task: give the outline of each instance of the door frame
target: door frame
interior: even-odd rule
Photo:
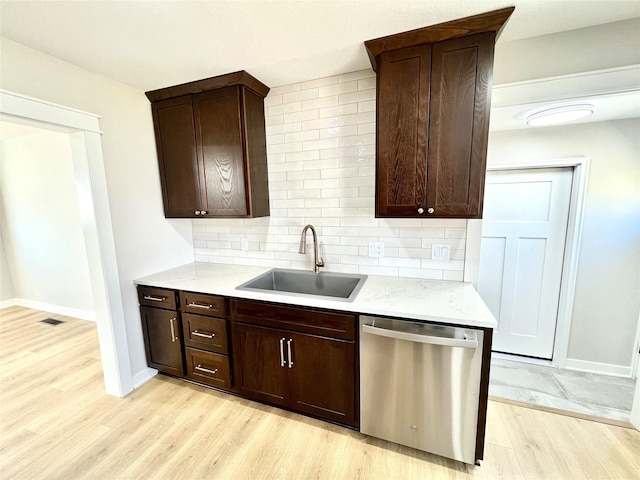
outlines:
[[[8,91],[0,89],[0,119],[69,134],[74,172],[92,289],[105,388],[107,394],[122,397],[133,390],[133,380],[127,343],[124,314],[116,256],[116,252],[102,151],[101,134],[99,127],[99,116]]]
[[[590,161],[588,157],[577,157],[510,163],[487,164],[487,171],[500,171],[572,167],[572,182],[568,221],[562,269],[562,274],[555,336],[551,364],[560,368],[567,368],[570,362],[567,357],[575,292],[585,204]],[[471,282],[477,288],[482,228],[482,220],[468,220],[467,229],[464,277],[464,282]]]

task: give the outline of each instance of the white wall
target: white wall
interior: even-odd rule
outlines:
[[[4,301],[11,300],[14,298],[14,289],[5,248],[4,231],[1,227],[0,230],[0,309]],[[1,194],[0,197],[0,216],[2,213],[2,209]],[[0,172],[2,167],[2,161],[0,157]]]
[[[509,42],[500,42],[496,45],[493,84],[494,85],[584,72],[640,64],[640,50],[639,45],[640,17],[628,20]]]
[[[634,342],[640,302],[640,119],[559,126],[551,128],[533,128],[508,132],[494,132],[490,134],[488,164],[527,162],[566,157],[586,156],[591,159],[584,216],[583,231],[569,344],[568,359],[629,367],[633,359]]]
[[[202,261],[303,269],[312,268],[313,249],[309,247],[306,258],[298,252],[301,231],[305,224],[312,223],[317,229],[326,271],[332,271],[461,281],[463,277],[466,219],[378,219],[374,218],[375,152],[375,74],[371,69],[274,88],[265,100],[271,216],[261,219],[193,220],[196,259]],[[431,260],[431,243],[450,244],[452,261],[444,262]],[[384,258],[372,258],[368,256],[368,242],[384,242]],[[249,242],[249,251],[241,251],[241,240],[244,236]]]
[[[60,313],[60,309],[77,311],[76,316],[93,319],[93,299],[75,182],[73,164],[68,135],[45,131],[41,133],[2,141],[2,176],[0,182],[2,197],[1,228],[15,297],[25,302],[43,304],[41,308]]]
[[[103,132],[102,143],[124,311],[127,324],[127,336],[133,376],[140,374],[147,370],[136,293],[132,282],[134,278],[193,261],[191,223],[187,220],[166,220],[163,215],[160,185],[150,106],[144,93],[102,76],[90,72],[4,38],[0,38],[0,88],[100,115],[100,125]]]

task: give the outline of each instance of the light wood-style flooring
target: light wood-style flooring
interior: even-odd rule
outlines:
[[[9,479],[256,479],[396,479],[482,478],[491,479],[640,479],[640,431],[579,419],[493,401],[489,405],[485,458],[481,467],[469,466],[415,450],[365,436],[357,432],[160,375],[152,379],[123,399],[104,394],[96,330],[93,323],[16,307],[0,310],[0,479]],[[49,316],[66,320],[56,327],[37,322]]]

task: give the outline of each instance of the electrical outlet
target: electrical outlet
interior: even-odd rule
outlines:
[[[241,250],[244,251],[248,251],[249,249],[249,243],[247,238],[241,238]]]
[[[450,244],[432,244],[432,248],[431,257],[432,260],[445,261],[450,261]]]
[[[380,258],[384,257],[384,243],[382,242],[369,242],[368,248],[369,256],[369,257]]]

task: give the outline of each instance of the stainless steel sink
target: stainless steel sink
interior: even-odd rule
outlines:
[[[366,279],[366,275],[332,273],[326,272],[316,273],[298,270],[278,269],[273,269],[237,287],[237,290],[259,291],[264,292],[316,298],[322,298],[340,301],[353,301]]]

